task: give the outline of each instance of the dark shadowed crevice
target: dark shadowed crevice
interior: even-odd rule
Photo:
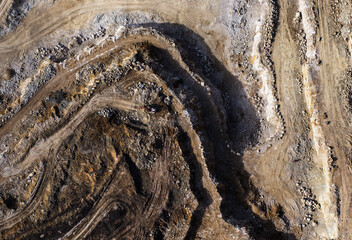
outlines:
[[[193,213],[191,220],[190,226],[186,235],[185,240],[195,239],[198,230],[201,224],[206,208],[211,205],[212,200],[208,192],[203,185],[202,180],[202,168],[195,155],[194,154],[192,149],[190,149],[190,140],[187,134],[181,130],[178,136],[178,140],[183,156],[185,160],[188,164],[190,168],[191,172],[191,176],[190,183],[191,189],[195,196],[197,200],[199,205]]]
[[[143,180],[141,174],[141,172],[136,165],[129,156],[130,155],[124,154],[124,157],[128,166],[128,168],[133,179],[135,186],[137,194],[141,194],[140,195],[144,194],[143,187]]]

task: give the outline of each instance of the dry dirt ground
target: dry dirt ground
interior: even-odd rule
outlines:
[[[201,0],[127,0],[1,0],[0,5],[0,239],[219,239],[351,239],[352,163],[352,3],[348,0]]]

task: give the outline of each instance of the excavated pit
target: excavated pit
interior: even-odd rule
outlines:
[[[350,1],[298,0],[294,2],[264,0],[224,1],[133,1],[99,0],[19,1],[5,0],[0,3],[0,239],[187,239],[350,239],[351,157],[351,68],[352,39],[350,23],[352,10]]]

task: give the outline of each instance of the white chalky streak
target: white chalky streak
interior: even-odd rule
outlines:
[[[302,66],[304,95],[310,119],[312,142],[312,146],[315,151],[314,160],[317,168],[322,169],[323,173],[321,177],[322,178],[316,186],[312,185],[313,189],[316,188],[317,199],[321,206],[321,209],[325,223],[318,224],[323,226],[323,229],[319,229],[318,234],[326,238],[338,238],[338,223],[336,205],[336,201],[333,196],[332,187],[332,178],[329,165],[330,152],[326,144],[323,130],[319,118],[319,114],[317,97],[318,93],[312,78],[312,72],[320,69],[316,66],[313,66],[317,59],[317,52],[315,46],[315,29],[311,11],[307,0],[299,0],[299,10],[302,15],[302,22],[304,31],[306,35],[307,47],[306,58],[307,56],[307,62]]]
[[[262,81],[261,89],[259,89],[259,93],[267,102],[264,109],[267,122],[275,126],[275,131],[279,132],[282,127],[282,122],[278,116],[277,109],[277,99],[275,98],[273,86],[272,84],[273,76],[269,69],[266,68],[261,62],[260,44],[263,39],[262,33],[263,29],[263,25],[268,15],[268,6],[263,4],[261,0],[260,3],[267,9],[262,9],[260,20],[256,22],[256,32],[254,38],[252,49],[252,59],[254,59],[253,64],[253,69],[257,72],[258,76]],[[268,140],[273,136],[270,136]]]

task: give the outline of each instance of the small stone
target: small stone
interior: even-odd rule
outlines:
[[[14,70],[9,68],[10,69],[5,69],[3,73],[3,77],[7,80],[9,80],[15,75],[15,71]]]

